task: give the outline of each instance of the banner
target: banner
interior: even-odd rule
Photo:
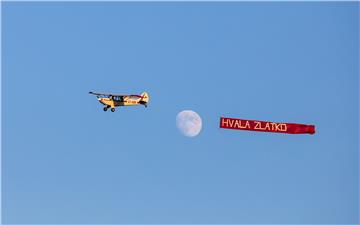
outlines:
[[[263,132],[288,133],[287,134],[315,134],[315,125],[310,125],[290,123],[281,123],[264,121],[250,120],[245,120],[241,119],[231,118],[220,117],[220,128],[230,129],[243,130]]]

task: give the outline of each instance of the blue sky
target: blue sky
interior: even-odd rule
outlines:
[[[223,3],[126,3],[122,2],[100,3],[7,3],[2,3],[2,213],[3,223],[251,223],[331,223],[354,224],[358,222],[358,59],[358,2],[336,3],[241,2]],[[291,135],[225,130],[218,129],[220,116],[250,119],[315,124],[317,133],[313,135]],[[130,107],[117,109],[115,113],[103,112],[95,97],[88,95],[89,91],[137,94],[147,90],[150,96],[149,107]],[[186,109],[195,110],[202,117],[203,125],[201,133],[195,138],[186,138],[175,127],[176,113]]]

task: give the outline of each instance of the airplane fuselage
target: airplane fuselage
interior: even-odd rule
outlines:
[[[107,106],[114,108],[114,107],[123,106],[143,105],[145,105],[145,102],[143,103],[142,104],[140,100],[130,100],[132,99],[124,100],[114,100],[110,98],[99,98],[98,101],[104,105]]]

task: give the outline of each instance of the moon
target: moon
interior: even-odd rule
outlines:
[[[179,112],[176,117],[176,125],[180,132],[184,135],[188,137],[193,137],[197,136],[200,132],[202,128],[202,120],[200,116],[195,112],[191,110],[185,110],[180,112]]]

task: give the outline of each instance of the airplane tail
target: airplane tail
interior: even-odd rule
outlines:
[[[149,96],[148,96],[147,92],[143,92],[141,95],[141,99],[142,98],[140,102],[142,104],[146,107],[147,107],[147,104],[149,100]]]

